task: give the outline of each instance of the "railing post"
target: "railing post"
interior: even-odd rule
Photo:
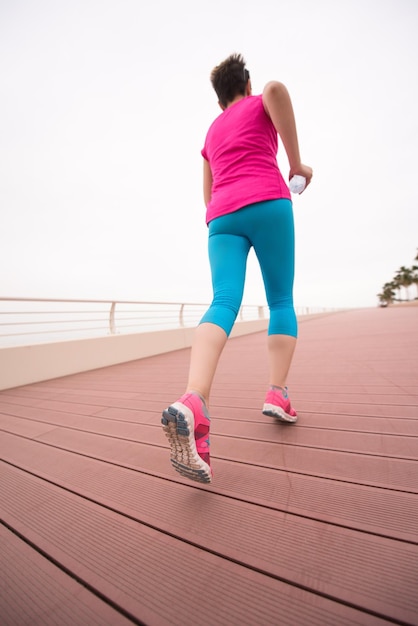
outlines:
[[[184,318],[183,316],[185,304],[183,303],[180,308],[179,315],[179,324],[181,328],[184,328]]]
[[[110,334],[112,335],[116,334],[115,313],[116,306],[116,302],[112,302],[110,310],[109,322],[109,326]]]

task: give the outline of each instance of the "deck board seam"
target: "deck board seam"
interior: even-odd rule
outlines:
[[[416,491],[405,488],[396,488],[375,483],[358,482],[354,480],[333,477],[325,474],[311,473],[304,471],[294,469],[278,468],[267,465],[262,465],[237,459],[232,460],[226,457],[212,454],[212,458],[232,463],[245,465],[253,467],[278,471],[301,476],[307,476],[320,479],[380,489],[388,491],[411,494],[415,495],[418,494],[418,488]],[[165,476],[142,469],[133,468],[128,465],[124,465],[98,457],[96,457],[47,442],[42,441],[36,437],[29,437],[16,433],[11,433],[8,431],[0,428],[0,431],[29,441],[34,441],[39,444],[48,446],[58,450],[62,450],[95,460],[104,462],[112,466],[119,467],[127,469],[173,482],[178,482],[182,485],[181,481],[176,481]],[[134,443],[140,443],[142,445],[164,449],[167,447],[161,445],[125,440]],[[191,488],[201,489],[201,486],[190,485]],[[398,459],[409,463],[410,459]],[[89,433],[98,436],[97,433]],[[387,458],[385,457],[376,457],[379,458]]]
[[[382,452],[381,454],[369,452],[331,447],[323,447],[315,445],[309,445],[305,443],[276,441],[261,438],[256,440],[258,443],[277,444],[284,447],[332,452],[375,458],[387,458],[402,461],[418,462],[418,457],[402,456],[391,455],[386,452]],[[113,440],[124,441],[134,443],[141,443],[142,445],[160,448],[167,448],[164,445],[153,442],[140,441],[126,437],[120,436],[113,434],[102,433],[84,428],[55,423],[39,419],[13,415],[13,418],[47,425],[57,429],[69,430],[75,432],[81,432],[100,437],[109,438]],[[254,439],[251,437],[245,437],[235,434],[218,434],[214,432],[212,436],[236,440],[247,441]],[[371,433],[369,432],[365,434],[375,434],[379,436],[388,436],[405,437],[405,439],[418,439],[415,435],[403,435],[387,433]],[[147,424],[136,424],[148,428],[158,429],[159,425]],[[212,453],[212,458],[217,458],[222,459],[223,457]],[[341,431],[334,429],[337,432],[360,432],[358,431]],[[10,431],[0,428],[1,433]],[[107,421],[113,421],[110,417]],[[135,422],[128,422],[134,425]],[[32,438],[36,440],[37,436]]]
[[[320,426],[316,426],[301,423],[296,426],[299,429],[340,433],[353,433],[392,437],[418,438],[418,434],[413,434],[394,432],[383,432],[371,430],[361,430],[353,428],[340,428]],[[71,416],[91,418],[113,423],[143,426],[154,428],[160,428],[160,425],[156,423],[139,422],[132,419],[117,419],[98,414],[72,413]],[[227,422],[238,424],[238,423],[256,425],[267,425],[273,422],[250,419],[244,420],[218,416],[211,417],[222,423]],[[65,428],[74,428],[69,426],[55,424],[51,422],[31,416],[17,415],[11,411],[7,413],[0,410],[0,416],[11,417],[53,425]],[[348,417],[385,420],[387,419],[402,420],[415,423],[417,419],[406,417],[393,417],[381,416],[377,417],[368,415],[367,416],[349,415]],[[56,413],[68,415],[70,412],[56,410]],[[112,409],[117,409],[126,410],[126,407],[112,407]],[[328,415],[335,416],[335,413],[326,414],[322,412],[321,415]],[[155,412],[156,416],[160,417],[160,412]],[[144,412],[143,410],[136,410],[140,414]],[[230,437],[231,435],[225,434],[220,436]],[[27,408],[28,405],[17,405]],[[154,411],[146,411],[148,415]],[[129,409],[128,410],[135,411],[135,409]],[[283,424],[281,427],[286,428]]]

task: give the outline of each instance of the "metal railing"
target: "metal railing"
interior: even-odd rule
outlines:
[[[66,299],[11,297],[0,297],[0,347],[75,339],[98,337],[128,333],[141,333],[169,329],[195,327],[207,309],[208,303],[108,300]],[[269,319],[269,311],[267,305],[255,305],[243,304],[236,322]],[[296,307],[297,316],[304,316],[336,310],[327,308]]]
[[[129,333],[151,332],[157,330],[191,327],[197,325],[209,305],[200,303],[136,301],[88,300],[37,298],[24,298],[0,297],[0,347],[34,343],[45,342]],[[237,321],[248,321],[268,318],[268,306],[242,305]]]

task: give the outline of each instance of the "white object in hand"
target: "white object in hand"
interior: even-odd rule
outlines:
[[[298,175],[294,175],[290,181],[289,183],[289,187],[290,191],[294,194],[299,194],[305,189],[306,185],[306,179],[304,176]]]

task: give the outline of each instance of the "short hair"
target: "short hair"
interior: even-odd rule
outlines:
[[[241,54],[234,53],[213,69],[210,76],[211,83],[218,97],[220,104],[224,107],[234,100],[237,95],[241,95],[245,96],[247,83],[250,77],[250,73],[245,67],[245,61]]]

